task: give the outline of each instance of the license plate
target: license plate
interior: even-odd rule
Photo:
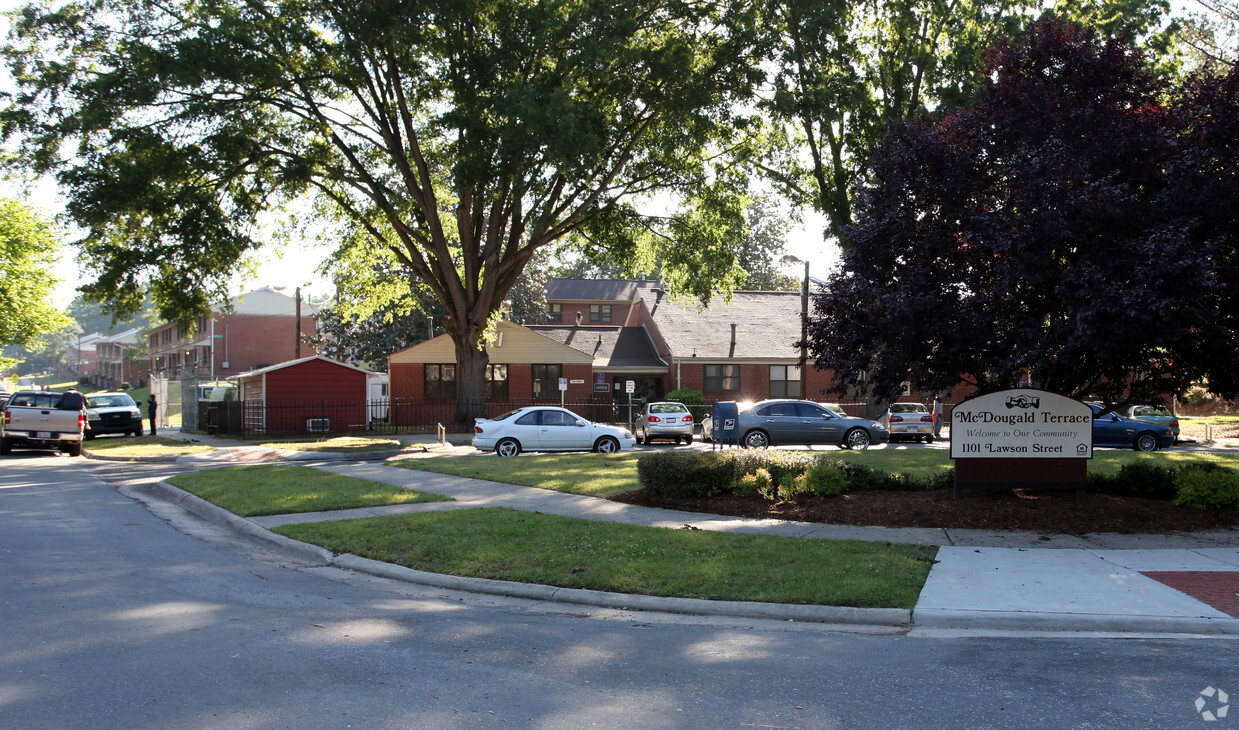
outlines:
[[[52,432],[43,432],[41,431],[36,433],[35,437],[42,439],[52,439]]]

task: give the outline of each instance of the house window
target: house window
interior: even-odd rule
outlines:
[[[559,390],[558,382],[562,374],[562,365],[557,364],[551,365],[536,365],[532,365],[533,397],[546,399],[558,397]]]
[[[590,304],[590,311],[589,320],[591,324],[608,323],[612,323],[612,305],[606,304]]]
[[[547,322],[558,323],[563,321],[562,316],[562,304],[558,303],[547,303]]]
[[[488,364],[486,374],[486,397],[490,400],[507,400],[509,396],[508,385],[508,364]]]
[[[424,399],[439,399],[450,400],[456,398],[455,364],[424,364]]]
[[[740,365],[704,365],[704,390],[708,392],[735,391],[740,390]]]
[[[799,397],[800,393],[800,366],[786,365],[770,365],[769,370],[769,397],[774,398]]]

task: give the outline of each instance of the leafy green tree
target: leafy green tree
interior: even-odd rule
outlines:
[[[52,332],[68,323],[67,318],[55,308],[51,300],[57,280],[52,272],[59,257],[57,237],[51,224],[21,202],[4,197],[0,201],[0,345],[27,345],[35,341],[43,334]],[[12,364],[12,360],[6,358],[0,365]]]
[[[1196,0],[1187,6],[1189,11],[1179,37],[1181,42],[1187,47],[1191,65],[1197,68],[1223,73],[1235,65],[1239,54],[1239,0]]]
[[[1032,4],[1022,0],[862,0],[770,0],[768,10],[774,68],[771,93],[762,103],[776,125],[772,157],[764,163],[766,171],[795,202],[815,208],[827,217],[828,235],[842,240],[846,227],[852,223],[855,192],[863,177],[865,155],[894,125],[931,109],[960,105],[981,79],[984,49],[1003,31],[1016,28],[1015,14]]]
[[[135,311],[149,289],[162,316],[185,321],[225,296],[228,277],[245,253],[265,243],[254,224],[263,213],[307,196],[340,226],[345,257],[376,270],[408,269],[415,278],[385,284],[426,287],[447,312],[443,324],[457,346],[459,421],[483,414],[486,358],[482,343],[485,330],[535,252],[573,234],[623,253],[641,246],[662,248],[665,282],[700,299],[739,280],[726,233],[743,214],[736,191],[745,181],[721,162],[739,138],[737,113],[760,75],[754,40],[758,11],[742,0],[688,1],[490,0],[451,4],[422,0],[92,0],[53,8],[29,6],[18,12],[5,56],[19,87],[0,119],[6,134],[21,135],[21,159],[37,172],[58,174],[72,218],[86,231],[80,251],[99,277],[82,290],[123,317]],[[645,216],[636,206],[654,193],[666,193],[681,205],[672,216]]]
[[[746,209],[746,228],[737,250],[737,262],[747,275],[741,288],[752,291],[792,291],[801,289],[801,282],[795,277],[782,273],[781,268],[791,224],[786,216],[770,199],[758,198],[752,201]]]
[[[760,167],[795,202],[815,208],[827,217],[827,235],[847,245],[846,230],[853,223],[856,194],[866,179],[867,154],[899,123],[934,112],[958,108],[968,102],[985,79],[986,49],[1003,36],[1018,35],[1039,3],[1023,0],[768,0],[768,28],[774,62],[771,92],[762,102],[774,125],[767,156]],[[1113,31],[1126,30],[1143,39],[1145,48],[1161,56],[1171,56],[1174,28],[1161,27],[1169,6],[1165,0],[1061,0],[1054,5],[1059,15]]]

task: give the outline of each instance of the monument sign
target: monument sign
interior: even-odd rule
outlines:
[[[955,406],[951,416],[951,456],[956,466],[956,494],[965,487],[1017,487],[1074,488],[1083,495],[1088,459],[1092,458],[1092,409],[1083,402],[1050,392],[1030,389],[1012,389],[975,397]]]

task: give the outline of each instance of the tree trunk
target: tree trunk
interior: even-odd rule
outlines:
[[[472,330],[462,333],[448,331],[455,345],[457,368],[457,404],[455,418],[456,423],[472,426],[475,418],[486,417],[486,371],[489,358],[480,339],[481,333]]]

